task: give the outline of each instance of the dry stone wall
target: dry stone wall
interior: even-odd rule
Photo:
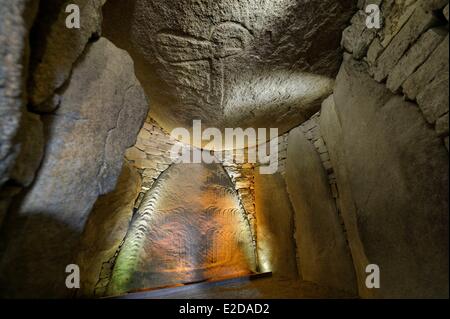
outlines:
[[[173,164],[174,160],[171,155],[171,149],[178,141],[163,129],[149,116],[138,135],[136,144],[126,152],[125,156],[140,173],[142,177],[142,187],[138,198],[135,204],[135,208],[138,208],[146,192],[150,190],[159,176]]]
[[[40,2],[39,17],[33,27],[30,40],[33,50],[30,61],[30,78],[28,88],[31,108],[38,112],[50,112],[58,108],[59,95],[54,92],[62,87],[70,77],[73,66],[82,54],[90,39],[97,38],[101,35],[102,7],[106,0],[48,0]],[[79,29],[67,29],[66,24],[67,13],[65,9],[68,4],[74,4],[79,7],[82,20]]]
[[[391,92],[401,94],[407,99],[416,103],[427,122],[435,128],[437,134],[442,138],[448,151],[449,145],[449,131],[448,127],[449,97],[448,93],[449,79],[448,0],[378,1],[359,1],[358,5],[361,10],[353,17],[351,26],[344,30],[342,44],[345,50],[350,53],[354,59],[366,61],[369,67],[368,71],[375,80],[386,85]],[[365,24],[366,15],[362,10],[366,5],[372,3],[379,4],[383,17],[383,24],[380,30],[373,29],[369,30]]]

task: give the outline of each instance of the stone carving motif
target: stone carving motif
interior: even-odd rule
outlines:
[[[332,92],[334,78],[341,62],[340,37],[354,11],[355,2],[346,0],[195,0],[109,0],[104,7],[103,34],[132,55],[136,64],[136,74],[143,84],[151,102],[151,116],[168,132],[181,127],[191,129],[193,120],[201,120],[205,126],[218,128],[223,131],[228,127],[255,128],[271,127],[279,129],[280,134],[285,133],[303,122],[319,110],[321,102]],[[197,147],[204,147],[196,142]]]
[[[204,68],[201,72],[206,71],[209,73],[200,77],[208,80],[206,101],[211,104],[217,103],[222,110],[224,94],[224,59],[232,57],[244,53],[249,46],[252,39],[251,32],[239,23],[231,22],[225,22],[211,28],[210,37],[208,40],[197,38],[193,36],[181,34],[176,31],[160,31],[157,37],[157,49],[158,57],[162,63],[168,63],[173,65],[194,67],[200,62],[209,62],[209,70]]]

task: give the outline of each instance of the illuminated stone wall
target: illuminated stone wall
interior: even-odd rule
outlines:
[[[163,173],[153,187],[146,195],[139,210],[134,217],[123,246],[117,259],[108,292],[113,295],[127,292],[132,290],[192,282],[206,279],[247,274],[256,270],[256,258],[249,224],[230,179],[220,165],[186,164],[175,164]]]

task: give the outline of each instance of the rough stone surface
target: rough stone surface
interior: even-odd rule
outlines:
[[[423,64],[430,55],[443,40],[448,33],[448,30],[436,28],[430,30],[423,34],[407,53],[403,56],[389,75],[387,82],[387,86],[391,91],[396,92],[410,75],[414,73],[419,66]]]
[[[256,256],[249,224],[230,179],[220,164],[175,164],[165,171],[145,197],[139,209],[135,215],[116,262],[108,291],[109,295],[122,294],[133,290],[159,287],[230,276],[237,276],[256,271]]]
[[[397,1],[361,1],[357,4],[360,10],[369,3],[381,4],[382,24],[375,37],[367,50],[367,54],[361,58],[360,54],[352,54],[353,58],[366,61],[369,66],[368,73],[379,82],[386,80],[386,85],[392,92],[404,94],[406,99],[416,100],[426,120],[433,126],[439,117],[448,112],[448,93],[445,88],[448,84],[448,21],[445,17],[448,6],[448,0],[419,0]],[[357,27],[362,15],[361,10],[352,18],[352,25],[343,32],[343,44],[347,51],[354,53],[352,46],[364,40],[363,29]],[[447,135],[438,131],[445,144]],[[363,51],[359,50],[364,55],[365,47]]]
[[[163,129],[149,116],[146,122],[140,132],[135,146],[127,150],[126,156],[141,173],[143,180],[141,192],[138,201],[136,201],[136,208],[139,208],[141,202],[146,192],[148,192],[162,173],[178,160],[178,157],[173,158],[171,152],[173,145],[181,143]],[[216,156],[218,163],[221,163],[231,179],[239,196],[241,203],[250,221],[253,235],[256,233],[255,200],[254,191],[254,175],[255,163],[239,162],[236,160],[241,158],[237,151],[222,151],[219,156]],[[280,137],[279,154],[279,171],[282,172],[286,155],[281,154],[287,149],[287,134],[283,137]],[[244,155],[244,158],[248,158],[248,149],[241,150]],[[188,149],[190,145],[182,145],[183,148]]]
[[[425,10],[430,11],[434,11],[444,9],[444,8],[449,1],[447,0],[418,0],[417,3]]]
[[[232,282],[224,285],[208,285],[198,289],[193,289],[181,291],[167,291],[159,296],[165,299],[183,299],[191,304],[191,300],[198,300],[199,304],[203,299],[242,299],[246,300],[263,299],[353,299],[357,297],[342,291],[300,280],[287,280],[281,277],[273,277],[269,278],[263,278],[256,280],[244,280]],[[139,296],[145,295],[145,292],[137,295]]]
[[[401,96],[392,95],[383,85],[375,82],[368,74],[366,65],[349,59],[343,65],[337,79],[337,84],[334,95],[336,106],[336,122],[340,123],[342,138],[330,138],[334,132],[327,134],[326,141],[330,149],[339,150],[339,157],[331,156],[335,169],[346,172],[348,179],[342,182],[338,180],[340,191],[349,192],[354,201],[356,217],[347,227],[349,232],[356,225],[367,260],[380,266],[383,278],[381,288],[373,292],[378,297],[448,297],[448,154],[434,130],[430,129],[417,108],[412,104],[403,100]],[[360,258],[353,254],[354,260]]]
[[[60,106],[54,114],[45,116],[46,144],[46,152],[35,182],[18,207],[11,225],[6,228],[2,258],[0,262],[0,285],[6,288],[2,292],[11,297],[59,296],[67,290],[64,284],[64,267],[72,262],[74,249],[89,213],[98,196],[114,190],[122,166],[125,149],[133,145],[139,130],[146,116],[148,105],[143,91],[134,75],[133,64],[129,56],[103,38],[88,47],[84,57],[75,68],[67,87],[62,95]],[[8,233],[9,228],[15,233],[20,232],[21,236]],[[41,274],[37,277],[29,276],[29,272]]]
[[[137,170],[127,163],[125,163],[121,175],[114,191],[101,197],[97,200],[86,224],[78,250],[80,251],[77,259],[77,263],[80,267],[81,281],[81,289],[78,296],[86,297],[90,297],[102,295],[109,281],[113,265],[114,257],[121,243],[125,237],[133,214],[134,203],[138,196],[141,186],[141,177]]]
[[[436,125],[436,131],[438,135],[443,136],[441,135],[448,136],[449,134],[449,113],[446,113],[446,114],[442,116],[437,120]]]
[[[15,164],[22,151],[21,165],[29,165],[28,171],[24,173],[24,166],[15,173],[16,177],[15,182],[25,186],[28,185],[34,174],[33,170],[39,163],[41,151],[37,151],[35,156],[31,158],[25,158],[24,154],[32,149],[37,150],[42,140],[41,124],[37,118],[29,115],[26,109],[26,92],[25,87],[28,52],[28,34],[36,12],[36,4],[29,1],[23,0],[14,2],[4,0],[0,1],[0,186],[11,178]],[[21,130],[25,124],[35,135],[32,140],[30,134],[27,130]]]
[[[385,1],[383,0],[381,4],[381,11],[383,15],[383,24],[382,29],[379,33],[381,40],[382,47],[386,48],[409,20],[419,6],[419,2],[415,0],[403,1]]]
[[[445,70],[441,73],[428,85],[418,94],[417,99],[419,106],[422,111],[425,118],[429,123],[434,124],[437,119],[449,111],[449,75],[448,68],[445,72]]]
[[[255,199],[255,171],[256,169],[254,164],[246,163],[236,163],[233,159],[234,154],[230,156],[230,151],[227,151],[228,155],[224,155],[222,165],[233,183],[249,221],[254,241],[256,245],[256,229],[257,227],[256,222]]]
[[[364,57],[367,53],[369,47],[376,35],[376,30],[367,28],[366,24],[367,14],[363,11],[358,11],[358,13],[352,18],[351,22],[352,24],[344,30],[342,37],[342,45],[347,51],[351,53],[355,59],[360,59]]]
[[[299,271],[303,279],[338,289],[350,292],[356,292],[356,281],[350,254],[329,185],[326,172],[322,165],[320,158],[314,147],[307,139],[299,127],[290,131],[286,172],[286,182],[288,191],[295,213],[295,222],[298,265]]]
[[[353,13],[354,5],[351,1],[255,0],[248,1],[232,0],[208,1],[173,0],[131,1],[111,0],[106,3],[104,13],[104,31],[106,36],[119,46],[129,51],[136,63],[137,74],[152,102],[152,117],[168,131],[176,127],[192,127],[192,119],[201,119],[208,127],[279,127],[282,133],[299,124],[317,111],[323,98],[331,92],[333,80],[341,60],[340,45],[341,33]]]
[[[408,78],[403,85],[403,91],[409,99],[416,99],[417,95],[424,90],[425,87],[437,77],[438,74],[447,73],[448,77],[449,63],[449,39],[448,34],[447,36],[432,54],[428,60],[424,64],[420,66],[417,71]]]
[[[378,58],[383,51],[384,48],[382,46],[379,38],[377,36],[372,42],[368,49],[367,54],[367,61],[370,66],[374,66]]]
[[[102,18],[101,9],[106,0],[46,0],[40,2],[39,13],[31,35],[31,44],[33,48],[30,63],[31,76],[29,86],[31,102],[34,110],[41,112],[51,112],[58,106],[58,97],[52,98],[54,92],[64,84],[69,78],[73,65],[83,52],[88,42],[91,37],[100,35]],[[77,4],[80,9],[80,29],[67,29],[66,24],[67,14],[65,9],[68,4]]]
[[[298,272],[296,262],[296,250],[294,236],[294,215],[291,203],[286,189],[286,185],[284,179],[280,173],[269,175],[261,175],[257,169],[255,172],[255,200],[257,227],[257,247],[260,271],[263,272],[272,271],[275,276],[294,278],[298,277]]]
[[[137,138],[136,144],[126,152],[125,156],[141,174],[143,180],[142,184],[142,188],[140,192],[139,199],[136,203],[136,208],[138,208],[142,199],[146,192],[150,190],[157,178],[177,159],[172,159],[171,149],[178,141],[166,132],[152,119],[148,117]]]
[[[438,23],[438,22],[434,15],[430,12],[426,12],[418,7],[408,21],[390,43],[377,60],[374,70],[374,78],[378,81],[383,81],[389,74],[389,73],[398,62],[406,51],[420,36],[428,28]]]
[[[34,179],[36,171],[38,170],[43,155],[44,147],[44,140],[43,123],[38,115],[28,112],[24,112],[22,116],[22,131],[17,137],[18,144],[20,145],[21,150],[16,159],[16,161],[10,174],[10,179],[19,185],[26,187],[31,185]]]

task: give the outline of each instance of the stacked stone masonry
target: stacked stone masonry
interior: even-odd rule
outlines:
[[[138,208],[146,192],[149,191],[162,172],[169,168],[174,161],[171,157],[171,149],[177,142],[177,140],[173,138],[158,125],[154,120],[149,117],[145,123],[138,136],[136,145],[126,151],[125,157],[129,161],[138,169],[142,176],[142,188],[139,196],[135,204],[135,208]]]
[[[343,32],[342,47],[357,60],[363,60],[368,64],[370,74],[376,81],[385,83],[388,88],[394,93],[403,94],[405,98],[416,103],[421,111],[426,121],[435,128],[437,134],[442,138],[448,151],[449,148],[449,97],[448,93],[449,75],[448,0],[427,0],[407,1],[367,0],[358,2],[359,12],[351,19],[351,25]],[[381,29],[368,29],[365,23],[366,15],[363,9],[369,4],[376,4],[380,6],[383,21]]]
[[[340,212],[339,205],[339,191],[335,173],[326,144],[322,136],[320,126],[320,111],[312,116],[310,120],[307,121],[300,126],[301,131],[305,134],[305,136],[314,146],[316,150],[320,157],[323,167],[326,172],[331,190],[331,192],[336,204],[336,208],[339,218],[340,223],[342,227],[342,229],[346,234],[345,224]],[[346,238],[346,239],[348,243],[348,239]]]

